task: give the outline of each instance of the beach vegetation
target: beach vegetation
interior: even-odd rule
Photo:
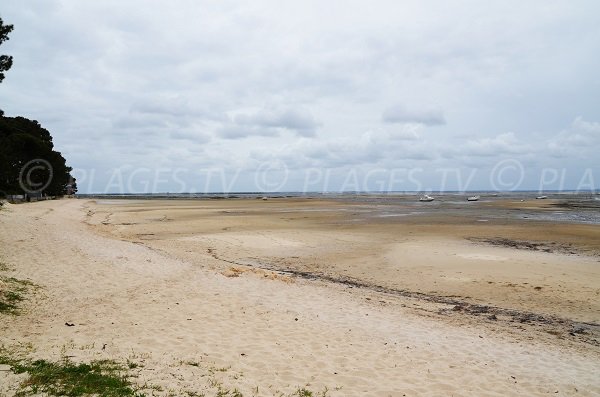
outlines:
[[[141,365],[137,363],[130,360],[127,360],[127,367],[130,369],[135,369],[141,366]]]
[[[232,390],[227,390],[220,388],[219,388],[217,392],[216,397],[243,397],[243,395],[240,391],[236,389]]]
[[[4,314],[19,315],[19,304],[25,299],[25,295],[30,289],[36,285],[27,280],[23,280],[12,277],[8,277],[0,276],[0,314]],[[0,263],[2,266],[0,270],[7,270],[6,266]]]
[[[322,397],[326,397],[327,395],[328,389],[326,388],[320,393],[316,394],[310,390],[305,388],[299,388],[290,396],[293,397],[315,397],[319,396]]]
[[[67,358],[57,361],[43,360],[29,360],[20,355],[17,359],[15,354],[10,354],[4,348],[0,348],[0,364],[9,366],[11,371],[16,375],[23,374],[27,375],[20,383],[14,397],[21,397],[35,395],[60,396],[76,397],[85,396],[120,397],[146,397],[144,391],[161,392],[165,390],[160,386],[145,384],[141,386],[135,385],[132,381],[133,377],[127,371],[138,366],[131,366],[131,361],[124,365],[112,360],[98,360],[87,363],[76,363]],[[215,388],[211,394],[217,397],[243,397],[243,393],[237,388],[230,389],[224,387],[222,383],[213,378],[209,382],[209,386]],[[280,394],[281,397],[326,397],[328,392],[327,387],[321,392],[314,392],[304,387],[300,387],[290,394]],[[187,395],[189,397],[205,397],[205,393],[197,391],[182,390],[177,392],[169,390],[169,396]]]
[[[15,395],[16,397],[31,395],[67,396],[72,397],[94,395],[108,397],[120,397],[124,396],[141,397],[145,396],[132,385],[124,371],[124,367],[114,361],[108,360],[93,361],[89,363],[75,363],[67,359],[57,362],[42,360],[30,361],[13,359],[5,355],[0,355],[0,364],[8,364],[14,374],[28,374],[27,378],[21,382],[19,390]]]
[[[185,392],[188,397],[203,397],[206,395],[197,392],[191,391],[187,391]]]

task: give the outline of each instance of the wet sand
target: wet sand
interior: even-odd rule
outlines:
[[[495,211],[516,206],[510,201],[488,202],[460,210],[428,213],[426,205],[417,213],[374,203],[363,203],[349,200],[273,199],[268,201],[256,200],[158,201],[119,202],[115,205],[93,205],[88,221],[106,234],[161,250],[177,258],[204,266],[207,258],[218,258],[212,267],[224,271],[233,265],[248,268],[301,272],[396,290],[405,290],[432,295],[457,297],[470,303],[495,306],[557,316],[584,322],[600,322],[600,226],[537,221],[515,218],[493,218]],[[519,204],[528,210],[549,208],[551,202],[530,201]]]
[[[514,211],[545,211],[550,201],[519,204],[512,201],[480,202],[464,211],[420,210],[412,205],[390,205],[351,199],[293,199],[255,200],[66,200],[11,206],[0,211],[0,259],[10,270],[3,271],[13,277],[30,280],[41,287],[26,300],[23,315],[1,318],[2,345],[36,358],[60,359],[66,355],[77,361],[106,358],[139,363],[134,372],[137,384],[156,385],[147,395],[184,395],[191,391],[215,396],[219,388],[240,389],[244,395],[287,395],[303,386],[316,392],[327,387],[331,396],[362,395],[384,396],[457,395],[595,395],[600,393],[599,371],[600,273],[599,225],[532,220],[504,214]],[[0,370],[0,394],[9,395],[18,386],[19,378]]]

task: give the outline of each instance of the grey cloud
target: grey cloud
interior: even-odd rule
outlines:
[[[201,132],[193,131],[178,130],[170,133],[170,137],[177,140],[184,140],[189,141],[192,143],[206,143],[210,141],[210,136]]]
[[[382,121],[386,123],[410,123],[421,124],[431,126],[438,125],[442,125],[446,123],[443,113],[440,109],[427,108],[421,109],[410,109],[402,105],[396,105],[386,109],[382,115]]]
[[[183,98],[176,98],[174,99],[159,99],[136,101],[130,106],[130,113],[135,114],[142,114],[159,115],[177,118],[185,118],[205,120],[225,120],[226,118],[223,113],[205,106],[198,106]]]
[[[418,2],[408,5],[392,0],[383,0],[366,15],[361,5],[337,6],[335,19],[329,18],[330,10],[314,0],[311,7],[290,2],[216,2],[199,6],[186,2],[105,1],[33,0],[29,2],[5,2],[2,7],[2,20],[16,25],[10,40],[2,45],[2,53],[13,55],[15,62],[1,86],[4,112],[36,119],[51,131],[56,146],[75,168],[105,168],[127,163],[142,167],[151,164],[197,167],[243,167],[252,162],[252,150],[284,160],[295,167],[392,166],[428,161],[427,166],[459,167],[488,161],[504,154],[521,159],[534,156],[539,160],[529,164],[565,163],[581,169],[597,166],[599,111],[597,77],[600,49],[597,2],[560,3],[541,13],[538,3],[460,3],[441,14]],[[204,155],[185,154],[189,144]],[[84,156],[100,146],[102,156]]]
[[[316,128],[320,125],[309,111],[304,109],[299,109],[287,108],[283,109],[268,110],[264,109],[258,112],[250,114],[239,114],[234,119],[235,123],[242,126],[249,126],[261,128],[279,128],[292,131],[301,136],[308,137],[314,137]]]
[[[130,110],[132,113],[153,114],[176,116],[184,116],[190,113],[186,106],[182,104],[177,104],[166,102],[153,101],[151,102],[137,102],[132,105]]]
[[[364,139],[353,141],[346,139],[337,139],[332,141],[320,140],[305,140],[299,139],[275,150],[271,150],[263,148],[255,150],[251,153],[251,157],[256,160],[263,162],[267,159],[284,163],[289,169],[318,168],[335,168],[353,164],[355,165],[375,162],[383,155],[370,143]]]
[[[556,136],[549,140],[547,146],[551,153],[556,157],[579,156],[587,156],[590,151],[594,152],[593,156],[597,156],[597,153],[600,148],[600,122],[590,122],[586,121],[581,117],[577,117],[568,128],[560,132]]]
[[[519,141],[513,132],[506,133],[500,134],[492,138],[485,138],[468,141],[461,149],[461,154],[469,156],[484,156],[482,157],[512,154],[520,154],[528,151],[528,146]]]
[[[211,122],[220,122],[226,120],[223,114],[217,111],[210,111],[197,106],[190,105],[187,100],[180,98],[175,99],[151,100],[136,101],[129,107],[129,112],[120,116],[112,122],[114,127],[120,129],[144,128],[151,129],[174,128],[180,129]]]
[[[253,136],[271,137],[275,137],[280,135],[279,131],[272,129],[260,128],[243,126],[235,125],[228,125],[217,129],[215,134],[220,138],[233,140],[234,139],[241,139]]]
[[[402,124],[395,128],[388,129],[388,134],[390,139],[394,140],[407,141],[414,141],[419,139],[423,128],[422,124],[409,123],[407,124]]]
[[[118,129],[137,129],[142,128],[155,129],[168,127],[168,123],[163,119],[159,119],[152,117],[142,117],[130,115],[122,116],[113,121],[112,126]]]
[[[595,146],[600,144],[600,122],[590,122],[586,121],[581,117],[577,117],[567,131],[564,131],[553,141],[559,144],[563,145],[579,147],[586,147]]]
[[[446,159],[462,159],[466,161],[473,157],[493,157],[511,155],[511,156],[522,155],[536,151],[536,148],[522,141],[512,132],[497,134],[493,137],[456,141],[452,144],[448,143],[441,145],[442,157]],[[437,146],[441,146],[438,142]]]
[[[276,151],[264,151],[252,153],[255,159],[274,158],[284,162],[291,168],[299,168],[316,167],[323,169],[382,164],[393,165],[411,160],[416,161],[435,159],[437,155],[436,151],[423,142],[416,143],[391,140],[388,135],[375,133],[371,131],[367,131],[355,139],[347,138],[323,140],[297,140]]]

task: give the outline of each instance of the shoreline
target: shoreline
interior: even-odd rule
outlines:
[[[1,323],[2,345],[33,347],[23,354],[56,360],[66,355],[81,363],[98,357],[138,363],[136,381],[162,387],[155,395],[193,391],[215,395],[217,382],[227,389],[237,388],[245,395],[265,395],[290,394],[302,387],[318,392],[328,387],[328,395],[478,395],[495,393],[505,395],[542,395],[548,393],[591,395],[600,392],[600,384],[592,375],[600,354],[599,347],[581,339],[591,336],[550,327],[560,335],[544,332],[538,325],[488,320],[486,316],[464,315],[472,306],[453,311],[453,302],[435,302],[415,296],[400,296],[325,279],[307,280],[283,273],[281,269],[253,269],[248,266],[251,257],[281,266],[274,258],[323,254],[324,261],[332,254],[349,267],[364,245],[369,247],[371,228],[363,232],[326,211],[305,212],[289,207],[287,213],[264,211],[237,207],[181,208],[103,206],[80,200],[65,200],[8,207],[0,211],[2,252],[0,259],[12,269],[9,274],[38,284],[42,289],[26,299],[24,313]],[[326,234],[331,245],[346,243],[357,248],[348,257],[317,250]],[[553,253],[517,251],[513,258],[550,258]],[[17,388],[18,379],[0,376],[0,392]],[[475,262],[505,264],[474,250]],[[244,266],[220,261],[211,254],[230,260],[246,259]],[[320,274],[324,269],[307,269],[307,275]],[[497,255],[498,247],[480,247]],[[214,252],[206,252],[207,240]],[[323,203],[310,203],[314,210]],[[422,229],[415,239],[422,239]]]
[[[169,201],[125,202],[118,205],[100,205],[89,202],[88,224],[95,230],[110,236],[158,249],[178,259],[204,266],[205,260],[216,255],[224,262],[210,266],[220,271],[226,270],[227,262],[254,267],[266,267],[273,270],[312,273],[335,279],[348,279],[393,290],[406,290],[429,295],[467,297],[471,304],[501,307],[590,323],[600,323],[600,304],[597,299],[600,283],[598,268],[600,249],[600,228],[590,225],[522,221],[513,219],[491,219],[482,223],[470,211],[448,215],[428,214],[412,217],[373,217],[373,206],[338,200],[294,200],[210,202]],[[539,249],[515,249],[514,245],[526,247],[532,246]],[[512,244],[494,244],[507,241]]]

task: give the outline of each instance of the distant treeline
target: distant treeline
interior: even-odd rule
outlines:
[[[55,151],[50,133],[36,121],[20,117],[8,117],[0,116],[0,195],[41,194],[51,196],[60,196],[72,193],[76,190],[76,184],[70,173],[72,168],[67,166],[65,158],[59,152]]]

